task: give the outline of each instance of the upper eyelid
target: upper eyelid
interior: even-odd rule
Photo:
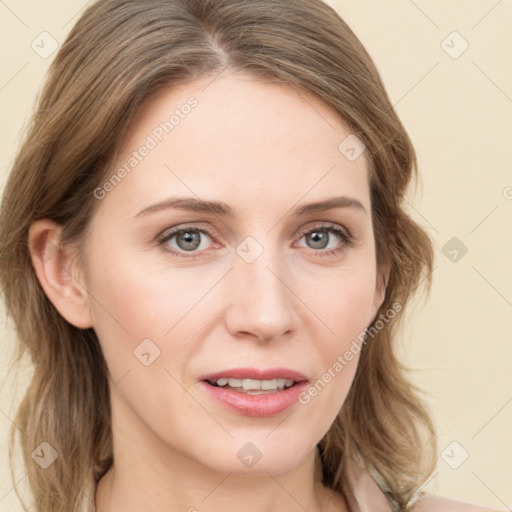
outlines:
[[[311,231],[315,229],[330,229],[328,228],[338,229],[344,232],[349,236],[351,236],[351,231],[342,224],[326,221],[312,221],[313,225],[302,228],[298,230],[294,233],[294,236],[302,235]]]
[[[212,238],[214,237],[210,230],[206,228],[190,225],[186,225],[183,227],[178,227],[168,228],[161,232],[157,237],[159,239],[165,238],[169,238],[178,234],[184,231],[190,230],[191,231],[198,231],[202,233],[205,233]]]

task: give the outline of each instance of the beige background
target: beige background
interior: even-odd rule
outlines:
[[[510,227],[512,204],[511,142],[512,124],[512,2],[508,0],[363,0],[353,1],[331,0],[327,3],[333,5],[365,44],[381,72],[391,98],[418,150],[422,180],[421,193],[411,200],[411,212],[428,230],[436,242],[436,263],[432,293],[426,305],[420,304],[410,319],[401,344],[405,360],[414,368],[413,379],[425,390],[438,429],[440,452],[438,469],[428,488],[433,492],[463,500],[504,508],[512,508],[512,321],[512,231]],[[51,58],[43,59],[30,47],[33,40],[40,44],[42,31],[61,43],[86,3],[82,0],[7,0],[0,2],[0,47],[2,62],[0,69],[0,105],[2,116],[0,139],[0,187],[4,183],[20,134]],[[0,373],[0,511],[20,511],[7,468],[6,434],[13,416],[13,397],[19,397],[24,386],[6,377],[13,340],[12,332],[5,328],[2,314]],[[442,249],[453,236],[456,245]],[[468,248],[462,256],[461,244]],[[467,42],[468,48],[458,57]]]

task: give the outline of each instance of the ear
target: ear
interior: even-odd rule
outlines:
[[[82,281],[80,270],[76,262],[76,253],[70,248],[62,247],[61,242],[62,227],[54,222],[47,219],[43,219],[33,222],[29,229],[28,240],[32,263],[39,281],[46,295],[58,311],[68,322],[77,327],[83,329],[92,327],[92,317],[89,306],[89,297]]]
[[[376,285],[372,310],[372,323],[375,319],[378,311],[385,299],[391,266],[390,260],[380,265],[380,268],[377,269]]]

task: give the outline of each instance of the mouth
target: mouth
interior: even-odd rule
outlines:
[[[207,379],[203,381],[214,387],[230,390],[240,393],[252,395],[272,394],[281,392],[294,386],[299,382],[292,379],[278,378],[262,380],[254,379],[243,379],[224,377],[214,380]]]
[[[220,405],[238,414],[263,417],[276,416],[297,403],[299,395],[307,388],[309,382],[305,375],[297,371],[286,368],[260,369],[254,368],[235,368],[200,376],[200,383],[207,396],[211,398]]]

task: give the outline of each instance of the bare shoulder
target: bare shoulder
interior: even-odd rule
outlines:
[[[452,499],[446,497],[430,494],[424,494],[413,509],[414,512],[503,512],[507,509],[500,509],[482,506]]]

